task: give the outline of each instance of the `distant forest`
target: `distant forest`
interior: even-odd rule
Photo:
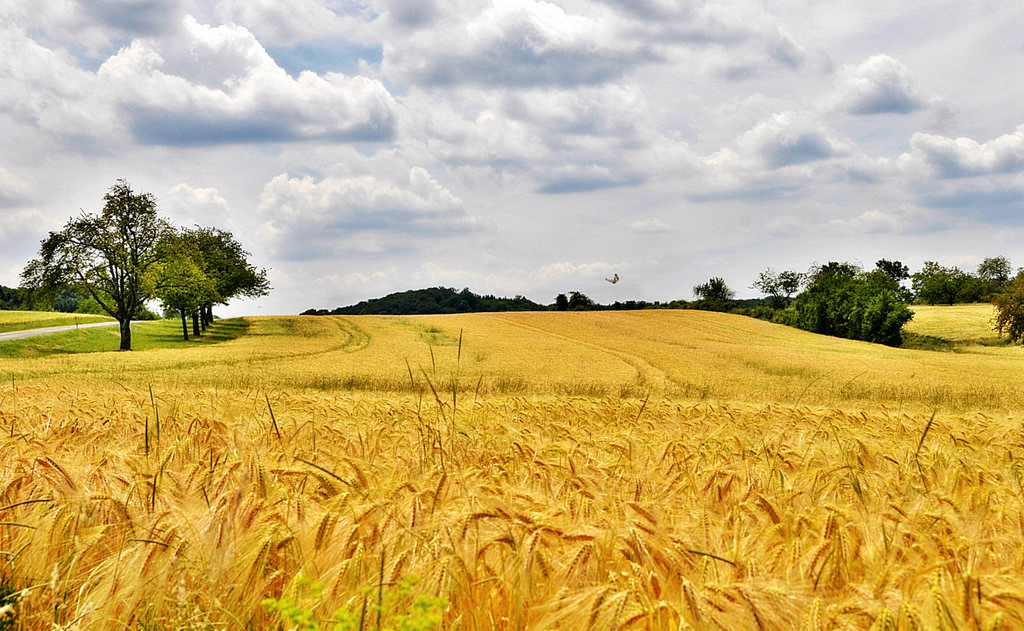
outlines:
[[[880,259],[873,269],[864,269],[858,264],[832,261],[824,265],[813,264],[807,272],[763,270],[750,287],[766,294],[765,298],[741,300],[720,276],[693,287],[694,301],[678,300],[667,302],[626,301],[603,306],[579,291],[558,295],[552,305],[540,305],[520,296],[511,299],[477,295],[470,291],[439,287],[395,293],[347,307],[308,310],[302,315],[403,315],[511,311],[631,310],[664,308],[721,311],[763,319],[822,334],[895,346],[904,345],[903,325],[914,317],[910,304],[950,304],[992,301],[999,313],[995,326],[1001,336],[1005,331],[1011,341],[1024,340],[1024,267],[1015,274],[1006,256],[986,258],[973,273],[927,260],[921,270],[913,274],[901,261]]]
[[[346,307],[338,307],[332,310],[320,309],[309,309],[301,315],[390,315],[445,314],[477,312],[521,311],[542,310],[546,308],[522,296],[511,298],[499,298],[492,295],[477,295],[467,288],[460,291],[450,288],[436,287],[427,289],[404,291],[365,301]]]
[[[554,303],[547,305],[538,304],[522,296],[511,298],[475,294],[467,288],[458,291],[453,288],[436,287],[393,293],[383,297],[362,301],[354,305],[332,309],[309,309],[300,315],[421,315],[484,312],[561,310],[632,310],[658,308],[692,308],[696,304],[681,300],[669,302],[625,301],[604,305],[595,302],[580,292],[559,295]],[[749,307],[765,304],[763,299],[731,301],[730,307]]]

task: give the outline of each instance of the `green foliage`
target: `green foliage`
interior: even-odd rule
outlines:
[[[0,310],[26,310],[28,306],[24,304],[22,292],[15,288],[6,287],[0,284]]]
[[[910,279],[909,268],[901,262],[897,260],[880,259],[876,263],[875,269],[885,274],[897,282]]]
[[[977,269],[977,275],[981,280],[986,281],[1005,283],[1010,280],[1010,276],[1012,272],[1012,267],[1010,262],[1005,256],[998,256],[985,258]]]
[[[78,311],[78,307],[84,298],[74,290],[70,289],[64,289],[51,298],[50,305],[54,311],[66,313],[74,313]]]
[[[131,350],[130,320],[153,296],[154,287],[151,273],[159,262],[160,255],[157,244],[172,228],[157,216],[155,199],[150,193],[136,194],[125,180],[118,180],[104,197],[104,207],[99,215],[83,213],[77,218],[71,218],[60,232],[52,232],[41,242],[39,258],[29,262],[22,273],[22,287],[38,298],[50,299],[69,288],[82,296],[90,296],[102,309],[121,324],[120,350]]]
[[[264,269],[258,269],[248,262],[249,252],[245,251],[241,245],[230,232],[214,228],[196,228],[182,231],[181,237],[186,247],[192,249],[191,257],[205,280],[210,285],[199,292],[204,295],[206,305],[225,304],[231,299],[241,296],[253,298],[267,295],[271,289]]]
[[[1009,283],[1012,271],[1012,267],[1010,262],[1005,256],[987,257],[978,266],[976,275],[979,288],[979,299],[993,301],[995,297],[1003,291]]]
[[[285,628],[291,631],[318,631],[325,629],[332,631],[354,631],[371,628],[387,631],[428,631],[440,625],[447,602],[442,598],[423,595],[412,597],[412,589],[418,582],[418,578],[413,576],[404,579],[393,585],[365,587],[358,612],[344,607],[333,612],[328,619],[322,621],[318,610],[322,601],[323,583],[301,575],[295,579],[295,586],[291,595],[280,598],[267,598],[261,602],[270,612],[278,614]]]
[[[1005,333],[1010,341],[1014,343],[1024,341],[1024,272],[1006,286],[1003,292],[993,297],[992,301],[996,309],[996,313],[993,324],[1000,337]]]
[[[956,303],[975,302],[979,300],[983,289],[980,285],[977,278],[956,267],[944,267],[933,261],[926,261],[922,269],[912,276],[913,289],[919,303],[928,304],[946,304],[951,305]]]
[[[355,305],[328,310],[314,309],[306,311],[302,315],[402,315],[459,313],[544,310],[542,306],[520,296],[510,299],[487,295],[481,296],[473,293],[467,288],[460,291],[449,288],[438,287],[394,293],[380,298],[360,302]]]
[[[19,590],[11,583],[6,579],[0,580],[0,631],[12,630],[18,628],[17,611],[18,604],[23,593]]]
[[[735,295],[725,282],[721,277],[713,277],[705,283],[697,285],[693,289],[694,296],[703,301],[714,303],[724,303],[733,299]]]
[[[75,313],[84,314],[91,314],[106,315],[106,313],[96,300],[91,297],[87,297],[79,301],[76,306]]]
[[[563,293],[556,296],[555,305],[555,311],[567,311],[569,307],[569,303],[567,295]]]
[[[150,193],[135,193],[125,180],[118,180],[104,197],[105,204],[100,215],[85,213],[69,220],[60,232],[52,232],[41,242],[39,257],[29,262],[22,273],[22,288],[33,303],[50,305],[60,311],[110,314],[120,323],[120,350],[132,349],[130,320],[157,318],[145,305],[158,297],[166,308],[180,312],[183,321],[191,313],[197,329],[201,314],[203,326],[213,322],[212,304],[225,302],[236,296],[260,297],[270,291],[265,270],[258,270],[247,262],[248,255],[229,233],[212,228],[197,228],[178,232],[157,215],[155,198]],[[0,297],[7,303],[8,296],[3,293]]]
[[[596,306],[594,301],[584,294],[577,291],[573,291],[569,293],[568,306],[569,311],[592,310]]]
[[[706,282],[693,287],[693,294],[699,299],[694,302],[687,304],[686,308],[715,311],[730,311],[736,307],[735,294],[727,285],[722,277],[713,277]]]
[[[0,344],[0,358],[21,358],[111,351],[119,335],[118,326],[78,329],[76,330],[7,341]],[[160,320],[133,325],[133,348],[142,351],[163,348],[190,348],[197,344],[214,344],[235,339],[245,334],[249,325],[244,319],[220,319],[210,328],[207,334],[190,342],[183,340],[176,322],[172,320]],[[100,320],[83,316],[83,322]]]
[[[900,284],[888,274],[880,270],[864,273],[857,266],[847,263],[832,262],[811,271],[809,286],[794,301],[791,322],[794,326],[817,333],[899,347],[902,342],[902,326],[913,317]]]
[[[769,268],[760,273],[751,287],[770,296],[770,300],[773,307],[779,309],[785,308],[791,303],[793,295],[797,293],[803,281],[803,275],[794,271],[784,271],[776,273]]]
[[[187,317],[197,313],[202,306],[215,298],[215,282],[206,272],[206,261],[197,241],[186,232],[171,232],[160,242],[161,263],[156,273],[158,278],[157,296],[165,313],[172,313],[181,318],[184,341],[189,339]]]

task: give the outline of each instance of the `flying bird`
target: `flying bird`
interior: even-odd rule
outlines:
[[[606,278],[605,280],[610,283],[615,284],[619,281],[619,277],[617,273],[611,278]]]

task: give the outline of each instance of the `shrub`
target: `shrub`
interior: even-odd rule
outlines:
[[[993,326],[1001,337],[1005,331],[1010,342],[1024,341],[1024,275],[1018,275],[1013,281],[1008,284],[1003,292],[994,296],[992,300],[996,310]]]
[[[808,288],[795,299],[791,319],[795,326],[812,332],[894,346],[902,344],[902,326],[913,317],[905,298],[905,293],[894,278],[879,270],[865,273],[852,264],[832,262],[811,272]]]

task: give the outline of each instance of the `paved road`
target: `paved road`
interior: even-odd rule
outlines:
[[[0,333],[0,342],[21,339],[38,335],[56,333],[64,331],[74,330],[78,328],[86,328],[117,325],[119,323],[115,322],[104,322],[74,325],[61,326],[40,328]]]

